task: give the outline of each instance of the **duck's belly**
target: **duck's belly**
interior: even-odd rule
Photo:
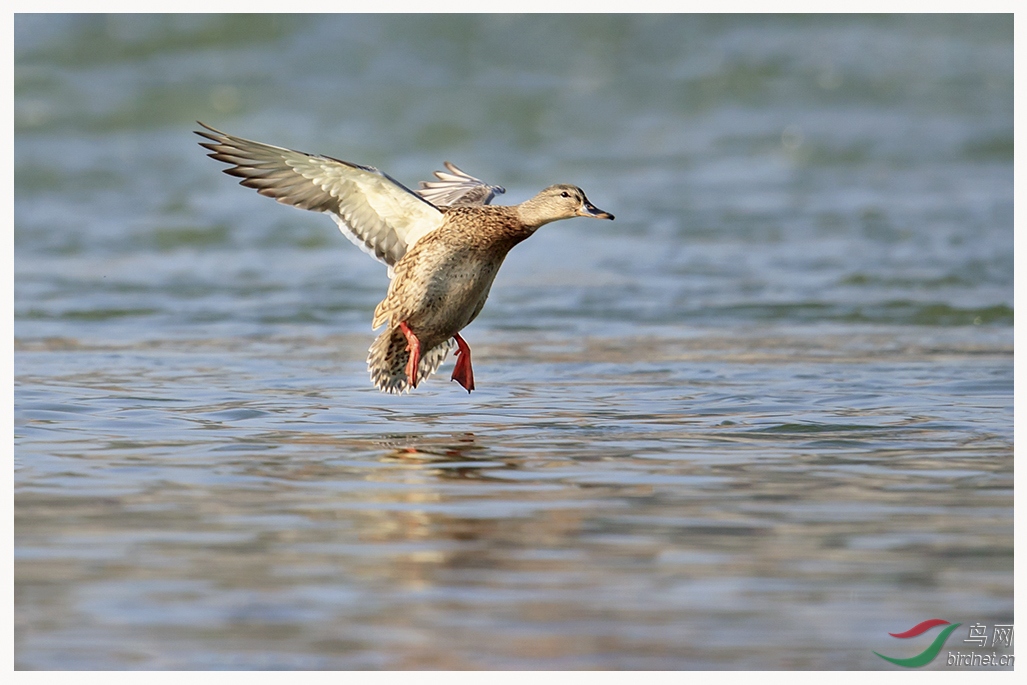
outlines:
[[[483,307],[502,260],[454,260],[443,266],[438,266],[418,279],[423,285],[420,304],[415,315],[408,318],[407,323],[418,337],[426,350],[449,339],[474,320]]]

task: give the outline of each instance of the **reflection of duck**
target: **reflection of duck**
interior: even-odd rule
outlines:
[[[481,458],[480,452],[485,451],[485,447],[477,442],[476,436],[472,433],[465,433],[460,435],[435,437],[413,436],[398,440],[378,441],[379,446],[394,450],[384,459],[405,462],[441,462],[474,461]]]
[[[411,469],[422,475],[425,483],[443,481],[489,481],[497,471],[517,470],[521,467],[517,462],[497,455],[471,432],[457,435],[441,436],[412,435],[406,438],[378,441],[378,445],[391,450],[378,458],[383,463],[406,467],[404,471],[410,479]]]
[[[350,241],[388,266],[391,283],[385,298],[374,311],[373,327],[388,326],[371,347],[367,362],[374,385],[390,394],[408,391],[436,371],[446,357],[455,339],[457,360],[452,377],[469,392],[475,388],[469,347],[459,333],[480,314],[497,272],[510,249],[548,222],[579,216],[613,220],[614,216],[593,206],[579,187],[554,184],[518,206],[492,206],[487,203],[504,189],[480,181],[447,162],[448,172],[435,171],[438,181],[421,183],[421,189],[414,193],[376,169],[321,156],[316,156],[231,136],[200,123],[208,130],[196,132],[210,141],[201,143],[215,160],[234,165],[224,172],[242,178],[241,184],[288,205],[330,214]]]

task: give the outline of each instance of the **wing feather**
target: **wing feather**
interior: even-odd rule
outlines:
[[[501,186],[491,185],[466,173],[448,161],[444,165],[448,171],[435,171],[434,174],[439,181],[420,182],[417,192],[421,197],[438,207],[485,205],[490,203],[495,195],[505,193],[505,189]]]
[[[284,204],[331,215],[344,235],[366,252],[391,268],[418,240],[443,224],[443,213],[429,201],[373,167],[362,166],[324,156],[311,155],[234,136],[197,122],[207,130],[195,132],[211,142],[200,142],[215,160],[231,165],[224,173],[243,179],[239,183]]]

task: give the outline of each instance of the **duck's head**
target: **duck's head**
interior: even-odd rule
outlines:
[[[559,184],[548,187],[529,200],[518,206],[522,221],[525,225],[537,227],[553,221],[581,216],[602,219],[614,220],[614,215],[599,209],[590,203],[582,190],[576,186],[565,184]]]

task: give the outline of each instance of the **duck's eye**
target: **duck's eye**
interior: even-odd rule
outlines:
[[[561,193],[561,197],[565,198],[569,198],[570,196],[568,192],[565,191]]]

